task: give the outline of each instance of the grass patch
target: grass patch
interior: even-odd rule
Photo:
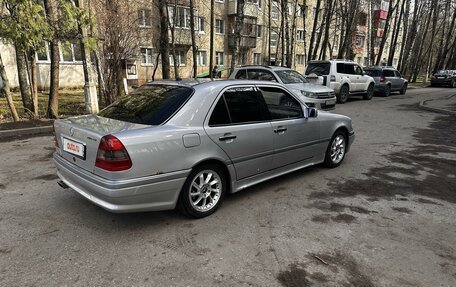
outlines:
[[[59,101],[59,117],[66,117],[78,115],[85,114],[85,106],[84,91],[79,89],[77,90],[60,90],[58,99]],[[49,96],[48,92],[39,92],[38,96],[39,116],[41,118],[45,118],[46,113],[48,104]],[[12,95],[14,103],[20,118],[27,118],[27,114],[25,112],[23,107],[21,97],[19,92],[13,92]],[[0,119],[11,119],[11,114],[6,102],[6,98],[0,97]]]

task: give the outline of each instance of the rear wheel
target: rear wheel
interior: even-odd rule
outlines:
[[[405,94],[407,89],[407,83],[404,83],[404,84],[401,89],[400,92],[401,95]]]
[[[386,85],[385,89],[384,87],[383,95],[384,97],[388,97],[390,95],[391,91],[391,87],[390,85]]]
[[[195,218],[201,218],[210,215],[215,212],[222,202],[226,191],[226,180],[223,170],[217,165],[210,164],[197,167],[189,175],[181,191],[178,201],[178,208],[181,213],[188,217]]]
[[[347,145],[347,140],[346,136],[343,132],[339,130],[334,134],[328,146],[326,151],[324,164],[326,167],[333,168],[339,166],[342,162],[345,156]]]
[[[451,86],[452,88],[456,88],[456,80],[452,80]]]
[[[363,97],[364,100],[371,100],[373,96],[374,92],[374,84],[371,83],[368,88],[366,93]]]
[[[337,96],[337,103],[342,104],[346,102],[348,98],[349,94],[349,89],[348,85],[343,85],[340,90],[338,95]]]

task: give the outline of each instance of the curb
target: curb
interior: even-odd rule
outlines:
[[[17,136],[34,135],[51,134],[53,131],[53,127],[52,125],[50,126],[33,127],[29,128],[16,129],[0,131],[0,139],[8,138]]]
[[[424,110],[433,112],[438,113],[454,116],[456,116],[456,111],[452,111],[444,109],[437,108],[426,106],[426,102],[431,101],[433,100],[424,100],[419,103],[418,108]]]

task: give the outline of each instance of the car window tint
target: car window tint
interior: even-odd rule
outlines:
[[[171,85],[145,85],[122,97],[98,113],[99,116],[128,122],[151,125],[159,125],[163,123],[183,106],[184,103],[190,98],[193,93],[193,88]]]
[[[278,70],[280,71],[276,71],[276,73],[281,80],[282,80],[283,84],[306,83],[308,83],[308,82],[304,77],[303,75],[296,71],[292,70]]]
[[[245,69],[240,69],[242,70],[238,70],[237,75],[236,73],[235,79],[247,79],[247,74]]]
[[[225,102],[223,95],[218,101],[214,109],[210,118],[209,123],[210,126],[223,125],[230,124],[231,122]]]
[[[402,77],[400,73],[398,71],[394,71],[396,77],[401,78]]]
[[[395,77],[394,71],[392,70],[384,70],[383,73],[384,76],[387,77]]]
[[[234,124],[264,121],[268,119],[264,109],[264,104],[261,99],[259,93],[252,88],[233,88],[225,91],[224,96],[228,108],[232,123]]]
[[[356,74],[355,70],[355,66],[352,64],[344,64],[344,73],[347,74],[352,74],[352,75]]]
[[[360,75],[364,74],[363,73],[363,72],[362,68],[357,65],[355,65],[355,74]]]
[[[309,63],[306,69],[305,73],[306,75],[315,74],[318,76],[324,75],[328,75],[330,72],[330,63],[324,62],[322,63]]]
[[[271,72],[259,69],[248,69],[247,72],[247,76],[249,80],[257,80],[272,81],[276,82],[277,81],[275,77]]]
[[[285,91],[279,88],[265,87],[259,87],[268,108],[271,119],[275,120],[282,119],[298,118],[303,116],[302,108],[299,102]]]
[[[343,63],[337,63],[336,68],[337,66],[337,73],[346,73],[345,70],[345,64]]]
[[[370,70],[366,69],[368,70],[363,70],[367,73],[366,74],[372,77],[380,77],[381,75],[381,70]]]

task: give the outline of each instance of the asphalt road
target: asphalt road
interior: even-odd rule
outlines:
[[[338,105],[336,112],[351,116],[357,137],[343,164],[335,169],[315,167],[289,174],[226,197],[224,204],[213,216],[199,220],[189,220],[173,211],[130,214],[111,214],[85,200],[73,191],[60,189],[51,158],[53,150],[52,137],[38,137],[0,144],[0,286],[278,286],[456,286],[456,131],[455,118],[420,110],[416,107],[420,100],[438,98],[456,92],[446,87],[408,90],[407,95],[393,95],[388,98],[376,97],[370,101],[354,99],[343,105]]]

